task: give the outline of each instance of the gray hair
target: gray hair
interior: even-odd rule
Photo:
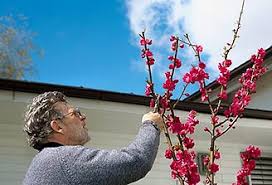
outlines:
[[[25,121],[24,130],[27,134],[27,139],[30,146],[36,149],[39,149],[43,144],[47,142],[47,138],[52,132],[53,131],[50,125],[50,122],[54,119],[60,116],[61,116],[61,114],[54,106],[55,103],[60,102],[66,102],[65,95],[60,92],[54,91],[52,92],[46,92],[37,96],[37,97],[33,98],[32,103],[28,105],[28,108],[25,114]]]

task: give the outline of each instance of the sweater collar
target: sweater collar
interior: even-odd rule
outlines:
[[[64,146],[64,145],[54,142],[48,142],[50,143],[46,143],[42,145],[42,146],[37,149],[40,151],[41,151],[45,148],[50,147],[55,147]]]

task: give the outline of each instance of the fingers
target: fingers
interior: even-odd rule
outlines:
[[[149,113],[144,114],[142,118],[142,122],[146,121],[148,120],[154,122],[161,130],[163,127],[163,120],[162,116],[158,113],[149,112]]]

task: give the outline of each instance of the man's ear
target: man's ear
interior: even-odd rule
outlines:
[[[50,124],[51,128],[56,132],[59,133],[63,133],[63,130],[61,124],[59,124],[56,120],[52,120]]]

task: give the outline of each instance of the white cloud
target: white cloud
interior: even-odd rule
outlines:
[[[238,0],[193,0],[189,1],[181,0],[126,0],[127,14],[130,24],[130,28],[133,34],[137,37],[142,30],[147,28],[147,35],[154,40],[154,50],[165,49],[170,46],[167,40],[171,34],[183,35],[186,31],[191,36],[192,40],[202,45],[206,53],[210,55],[209,66],[216,70],[217,64],[222,59],[221,55],[223,50],[224,45],[232,40],[232,31],[238,18],[242,1]],[[271,6],[272,8],[272,0],[247,0],[245,5],[244,12],[242,19],[242,26],[236,46],[231,53],[230,57],[233,61],[233,67],[236,67],[247,60],[257,49],[261,47],[268,48],[272,43],[272,27],[269,20],[272,15]],[[192,55],[187,57],[192,60]]]
[[[211,55],[211,58],[209,64],[216,68],[218,63],[221,59],[222,49],[224,45],[232,40],[232,29],[236,27],[236,22],[238,18],[241,5],[241,1],[233,0],[220,0],[216,1],[212,0],[207,0],[203,1],[199,0],[195,0],[190,3],[191,12],[191,16],[186,16],[184,24],[185,27],[188,32],[193,35],[193,38],[204,46],[206,50],[205,51]],[[261,0],[257,1],[251,0],[247,0],[245,6],[242,18],[242,25],[239,39],[233,51],[231,52],[230,57],[234,63],[233,68],[244,62],[260,47],[268,48],[272,43],[272,35],[270,34],[272,31],[272,26],[268,24],[265,20],[272,16],[272,13],[269,7],[272,7],[272,1],[268,0]]]

